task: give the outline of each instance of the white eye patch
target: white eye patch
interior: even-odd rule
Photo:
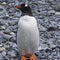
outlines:
[[[25,4],[25,7],[29,6],[27,5],[29,4]]]

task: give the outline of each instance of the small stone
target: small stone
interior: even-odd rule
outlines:
[[[1,3],[5,5],[6,5],[6,2]]]
[[[3,29],[7,28],[5,26],[1,26],[1,29],[5,30]]]
[[[54,9],[59,12],[60,12],[60,3],[56,4],[58,5],[55,5]]]
[[[13,43],[13,48],[17,47],[17,44]]]
[[[6,34],[10,34],[11,30],[10,32],[10,29],[7,28],[4,32]]]
[[[6,49],[4,47],[0,47],[0,51],[2,51]]]
[[[46,28],[43,26],[39,24],[38,29],[39,27],[39,31],[46,31]]]
[[[48,14],[54,14],[56,12],[54,10],[50,10],[49,12],[48,10]]]
[[[15,51],[11,50],[13,51],[8,51],[8,53],[7,54],[11,56],[9,57],[16,57],[16,55]]]
[[[20,50],[18,48],[14,48],[15,51],[19,53]]]
[[[2,56],[6,56],[6,52],[4,51],[0,54],[2,54]]]
[[[16,21],[12,20],[14,21],[9,21],[8,25],[9,23],[9,26],[12,26],[16,24]]]
[[[13,42],[9,42],[9,44],[12,48],[13,45]]]
[[[0,44],[0,48],[1,47],[4,45]]]
[[[11,48],[10,47],[10,45],[6,45],[5,43],[4,47],[7,49]]]
[[[60,15],[60,12],[55,12],[55,15]]]
[[[36,55],[39,59],[41,55],[39,51],[34,54]]]
[[[6,16],[7,17],[9,17],[8,13]]]
[[[48,47],[48,45],[44,44],[42,44],[41,46],[41,50],[42,49],[46,50]]]
[[[51,43],[50,48],[55,48],[57,46],[53,44],[52,45]]]
[[[11,36],[15,37],[15,33],[13,32],[9,33],[11,34]]]
[[[10,16],[8,17],[11,19],[14,17]]]
[[[7,39],[8,40],[13,37],[7,34],[4,34],[3,38]]]

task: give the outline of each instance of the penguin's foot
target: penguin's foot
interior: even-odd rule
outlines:
[[[26,60],[28,59],[24,56],[21,56],[21,60]]]
[[[30,60],[38,60],[38,58],[34,55],[36,54],[32,54],[30,57]]]

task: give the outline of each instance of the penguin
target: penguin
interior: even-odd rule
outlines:
[[[19,5],[14,6],[16,7],[16,8],[21,10],[22,12],[22,14],[18,23],[18,27],[17,36],[17,44],[19,49],[20,47],[21,51],[20,52],[21,60],[28,60],[26,59],[34,60],[38,60],[38,59],[35,54],[35,53],[38,49],[39,45],[39,32],[36,19],[35,18],[32,13],[30,6],[27,4],[23,3]]]

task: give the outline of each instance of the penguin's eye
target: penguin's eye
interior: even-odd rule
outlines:
[[[29,6],[27,5],[29,4],[25,4],[25,7]]]

